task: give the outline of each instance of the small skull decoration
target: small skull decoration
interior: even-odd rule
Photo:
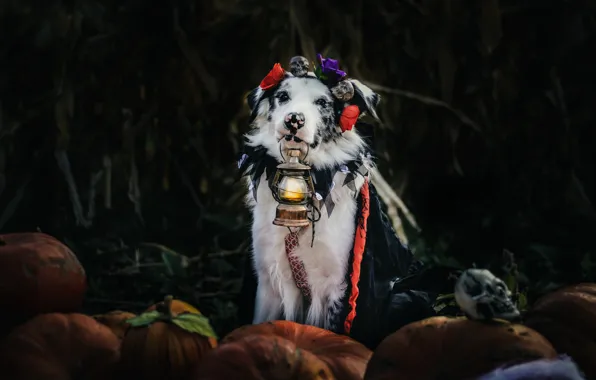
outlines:
[[[296,77],[303,77],[307,75],[310,68],[310,65],[308,59],[302,56],[294,56],[290,61],[290,72]]]
[[[345,81],[341,81],[331,89],[334,96],[338,99],[342,101],[348,101],[353,98],[355,89],[351,82],[343,80]]]
[[[480,320],[489,320],[496,319],[513,320],[520,316],[520,313],[512,301],[511,297],[511,293],[504,282],[485,269],[468,269],[462,273],[456,283],[454,293],[456,302],[469,319]]]

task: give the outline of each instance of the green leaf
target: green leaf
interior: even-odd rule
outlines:
[[[326,80],[327,78],[327,77],[322,71],[322,67],[319,65],[317,65],[314,72],[316,77],[321,80]]]
[[[183,313],[173,318],[172,322],[179,327],[188,332],[195,333],[201,335],[205,337],[218,338],[215,332],[211,326],[208,318],[200,314],[192,313]]]
[[[164,264],[168,275],[172,276],[181,277],[183,278],[187,276],[186,268],[188,267],[188,257],[177,253],[171,250],[162,250],[161,255],[161,259]]]
[[[515,294],[517,290],[517,279],[514,273],[510,272],[505,276],[504,281],[510,291]]]
[[[528,303],[526,295],[523,291],[518,294],[517,307],[520,311],[523,311],[527,309],[528,305]]]
[[[159,319],[161,315],[158,311],[150,311],[142,314],[136,317],[126,320],[126,323],[130,324],[133,327],[139,327],[146,326],[151,324]]]

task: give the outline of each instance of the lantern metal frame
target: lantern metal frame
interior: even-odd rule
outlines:
[[[276,216],[272,223],[275,225],[289,227],[304,227],[310,225],[311,221],[308,215],[312,199],[315,192],[313,180],[310,172],[312,167],[300,162],[300,149],[289,150],[289,160],[278,165],[275,174],[271,183],[272,194],[275,200],[279,203],[276,209]],[[293,178],[305,182],[307,191],[300,200],[291,200],[285,199],[279,195],[281,189],[279,186],[282,180],[287,177]]]

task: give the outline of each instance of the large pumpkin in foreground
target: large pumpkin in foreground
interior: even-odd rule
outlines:
[[[369,363],[365,376],[365,380],[457,380],[472,379],[506,363],[517,363],[544,358],[555,358],[557,353],[547,340],[536,332],[524,326],[502,322],[484,322],[474,321],[463,318],[435,317],[409,324],[387,337],[376,349]]]
[[[58,240],[46,234],[36,232],[34,233],[17,233],[0,235],[0,310],[4,311],[0,319],[17,320],[43,313],[56,312],[76,312],[82,303],[84,294],[86,290],[86,275],[78,259],[70,249]]]
[[[197,380],[220,380],[227,379],[260,380],[329,380],[341,379],[335,377],[327,364],[313,353],[298,348],[295,343],[280,337],[268,335],[250,335],[231,343],[221,345],[207,355],[195,369],[194,374],[188,379]]]
[[[52,313],[37,316],[17,327],[0,343],[0,365],[1,371],[0,378],[4,380],[69,380],[74,379],[97,380],[111,379],[114,367],[119,358],[120,341],[109,328],[97,322],[91,317],[80,314],[66,314]]]
[[[565,287],[542,297],[534,304],[525,316],[525,324],[545,336],[559,353],[571,356],[585,374],[588,379],[596,379],[596,283],[584,283]]]
[[[346,336],[340,335],[315,327],[287,321],[276,321],[255,325],[245,326],[231,332],[220,342],[220,346],[207,357],[201,365],[196,378],[206,380],[241,378],[246,380],[259,379],[339,379],[343,380],[362,379],[368,361],[372,352],[363,345]]]
[[[131,325],[122,341],[121,352],[121,359],[118,372],[121,379],[165,380],[187,380],[193,369],[206,353],[214,348],[217,343],[214,333],[207,319],[199,313],[172,313],[172,298],[169,296],[152,311],[148,311],[126,322]]]

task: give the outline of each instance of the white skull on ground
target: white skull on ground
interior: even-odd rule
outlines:
[[[504,282],[485,269],[468,269],[462,273],[455,285],[455,298],[457,303],[468,318],[480,320],[501,319],[510,320],[519,317],[520,313],[514,304],[511,299],[511,293]]]

